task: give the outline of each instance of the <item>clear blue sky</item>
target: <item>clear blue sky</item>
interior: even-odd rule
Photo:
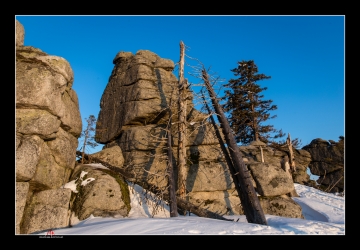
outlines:
[[[98,116],[100,109],[100,100],[114,66],[112,62],[116,54],[120,51],[135,53],[139,50],[149,50],[164,58],[179,62],[179,44],[182,40],[188,48],[186,54],[199,60],[226,81],[235,77],[230,70],[237,67],[237,62],[243,60],[254,60],[260,72],[272,77],[270,79],[257,82],[260,86],[269,88],[263,92],[265,100],[271,99],[278,109],[270,113],[278,117],[268,121],[277,128],[291,134],[292,139],[300,138],[304,147],[316,138],[338,141],[340,135],[345,136],[345,79],[344,75],[345,67],[345,16],[337,16],[14,16],[25,28],[24,45],[36,47],[49,54],[64,57],[70,64],[74,73],[74,81],[73,88],[78,95],[81,115],[83,120],[92,114]],[[196,61],[186,60],[188,64],[196,65]],[[190,72],[192,68],[186,67],[185,73]],[[187,75],[188,81],[197,81]]]

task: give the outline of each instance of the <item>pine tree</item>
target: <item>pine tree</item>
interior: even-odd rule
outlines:
[[[87,123],[87,125],[86,129],[82,132],[80,137],[85,138],[83,139],[82,154],[81,163],[84,163],[84,156],[86,147],[89,146],[93,148],[94,148],[98,145],[95,140],[95,134],[94,136],[95,130],[95,128],[94,127],[96,123],[96,119],[94,115],[90,115],[89,117],[85,119]]]
[[[264,96],[262,92],[268,89],[265,87],[260,87],[257,83],[257,81],[272,78],[263,74],[259,74],[257,65],[255,64],[253,60],[245,61],[244,60],[238,63],[238,67],[231,70],[235,76],[240,76],[236,79],[230,79],[228,83],[224,85],[232,90],[225,90],[225,97],[226,103],[222,106],[226,112],[230,112],[229,122],[231,127],[234,132],[236,141],[245,145],[250,143],[252,141],[259,140],[268,144],[286,135],[282,131],[275,129],[273,125],[263,125],[264,122],[268,120],[276,117],[276,115],[270,116],[269,112],[277,109],[277,106],[272,104],[273,100],[263,100]]]

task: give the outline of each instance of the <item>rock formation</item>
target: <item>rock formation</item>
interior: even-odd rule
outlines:
[[[166,173],[167,164],[166,157],[166,127],[169,117],[166,110],[169,106],[173,112],[172,122],[176,125],[177,106],[169,103],[176,103],[178,79],[173,75],[174,63],[167,59],[163,59],[151,51],[141,50],[134,55],[129,52],[119,52],[113,61],[115,65],[101,99],[95,138],[98,143],[105,144],[104,150],[116,146],[120,147],[124,157],[123,169],[135,175],[139,180],[144,180],[161,188],[165,188],[167,184]],[[201,207],[222,215],[227,214],[243,214],[239,199],[223,156],[212,125],[206,121],[207,115],[196,110],[192,102],[193,96],[189,90],[187,106],[187,166],[187,188],[189,201]],[[282,156],[287,155],[286,151],[275,151],[265,146],[264,151],[265,163],[259,163],[259,157],[260,151],[258,146],[251,145],[247,147],[240,147],[241,151],[247,159],[249,168],[253,176],[257,191],[262,198],[261,203],[266,213],[299,218],[303,218],[301,211],[301,207],[286,195],[294,188],[293,181],[280,166]],[[295,175],[299,180],[305,182],[310,177],[306,175],[306,167],[310,160],[310,154],[302,149],[295,152],[299,159],[299,175]],[[176,162],[178,142],[176,128],[173,131],[173,162]],[[177,173],[176,163],[172,166]],[[281,212],[276,206],[284,208]],[[283,205],[277,206],[280,201]]]
[[[73,78],[73,72],[68,62],[63,58],[56,56],[49,55],[39,49],[29,46],[24,46],[24,28],[16,19],[16,160],[16,233],[28,233],[45,228],[67,226],[69,220],[68,209],[71,191],[59,188],[67,182],[71,173],[75,166],[76,159],[75,154],[78,143],[78,138],[82,129],[82,124],[79,109],[77,95],[72,88]]]
[[[282,149],[277,149],[270,147],[266,146],[263,142],[253,142],[247,146],[240,146],[240,150],[243,155],[244,161],[248,161],[249,163],[256,162],[261,162],[261,153],[260,146],[262,147],[264,162],[266,163],[281,166],[279,165],[284,157],[289,157],[289,150],[285,145]],[[293,148],[293,152],[295,160],[296,166],[296,171],[292,174],[293,182],[305,185],[310,181],[310,177],[306,171],[309,164],[311,160],[311,156],[309,152],[303,149],[297,149]]]
[[[49,55],[39,49],[29,46],[24,46],[24,28],[16,19],[16,183],[16,234],[29,234],[35,232],[68,226],[91,215],[121,217],[127,216],[130,210],[130,198],[127,183],[123,178],[114,172],[101,166],[84,165],[76,163],[76,150],[82,129],[82,125],[77,95],[72,88],[73,80],[73,72],[69,64],[64,58]],[[124,160],[120,147],[113,147],[95,154],[95,156],[117,166],[123,166]]]
[[[69,181],[72,182],[76,185],[76,189],[73,194],[71,202],[71,211],[72,215],[71,219],[83,220],[87,218],[91,215],[99,217],[126,217],[130,210],[130,202],[128,185],[122,177],[105,168],[95,168],[91,166],[79,164],[76,167]]]
[[[310,170],[312,174],[320,176],[317,182],[322,190],[329,192],[344,192],[344,138],[341,137],[339,141],[337,142],[331,140],[327,141],[319,138],[312,140],[310,144],[303,147],[303,151],[304,150],[308,151],[311,155],[311,162],[309,166]]]
[[[99,165],[76,164],[76,150],[82,126],[77,95],[72,88],[73,80],[73,72],[69,64],[64,58],[49,55],[37,48],[24,45],[25,29],[19,22],[15,20],[16,24],[16,234],[28,234],[39,231],[68,226],[91,215],[98,216],[127,217],[130,210],[129,191],[127,182],[116,173]],[[132,174],[138,180],[143,180],[160,188],[166,188],[167,182],[166,130],[169,119],[169,108],[172,112],[174,169],[175,176],[177,172],[176,164],[178,143],[177,122],[177,91],[178,79],[173,75],[174,63],[170,60],[161,58],[151,51],[140,50],[134,55],[129,52],[119,52],[113,61],[115,65],[101,100],[95,138],[98,143],[104,144],[103,150],[91,155]],[[248,168],[265,214],[298,218],[303,218],[301,207],[287,195],[294,187],[293,183],[307,184],[309,180],[306,170],[311,160],[312,173],[323,175],[323,184],[333,185],[332,180],[337,178],[336,174],[344,170],[340,166],[343,161],[343,148],[317,140],[301,150],[293,149],[297,168],[296,172],[289,176],[280,166],[288,154],[288,149],[275,150],[259,142],[254,142],[247,146],[241,146],[240,150]],[[187,182],[188,200],[194,204],[221,215],[244,214],[241,204],[212,126],[207,120],[208,116],[194,108],[192,92],[188,88],[187,97]],[[341,190],[341,181],[335,184],[334,190]],[[329,162],[338,162],[333,166]]]

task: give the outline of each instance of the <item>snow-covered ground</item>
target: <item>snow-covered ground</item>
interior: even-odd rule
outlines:
[[[345,196],[338,196],[334,194],[328,193],[306,186],[295,183],[295,188],[300,197],[292,197],[301,206],[305,219],[291,218],[270,215],[266,215],[268,225],[260,225],[247,222],[245,215],[223,216],[235,221],[228,221],[199,217],[192,214],[188,216],[169,217],[169,207],[165,204],[155,207],[155,202],[149,197],[144,200],[144,193],[141,187],[137,185],[130,185],[131,203],[131,210],[128,217],[124,218],[106,218],[90,216],[87,220],[78,221],[76,225],[68,228],[52,229],[53,234],[58,236],[67,235],[194,235],[198,234],[205,235],[315,235],[345,235]],[[42,232],[37,235],[45,235],[49,232]]]

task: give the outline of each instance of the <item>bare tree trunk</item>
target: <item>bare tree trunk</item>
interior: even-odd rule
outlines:
[[[170,217],[178,217],[177,206],[176,193],[173,167],[172,140],[172,133],[171,135],[172,129],[171,130],[172,122],[171,99],[170,101],[169,108],[169,120],[167,132],[167,149],[168,169],[167,168],[168,176],[168,183],[169,201],[170,213]]]
[[[254,187],[251,181],[251,177],[249,171],[245,165],[242,159],[239,149],[237,145],[233,134],[232,134],[230,126],[225,116],[223,111],[217,101],[215,92],[210,84],[209,78],[207,73],[204,68],[202,71],[202,77],[204,81],[206,87],[209,93],[213,106],[219,118],[222,130],[225,137],[226,141],[234,166],[236,170],[236,176],[238,176],[239,183],[242,191],[239,196],[242,205],[248,222],[258,224],[267,225],[267,222],[258,198]]]
[[[92,162],[101,163],[102,165],[119,174],[127,180],[134,183],[155,194],[161,193],[165,201],[169,201],[169,194],[165,192],[161,192],[157,187],[151,184],[147,183],[143,181],[139,181],[131,174],[121,169],[106,162],[95,157],[92,157],[91,160]],[[197,216],[209,218],[222,220],[229,221],[233,221],[232,219],[228,219],[222,216],[215,213],[199,207],[177,196],[177,206],[182,210],[191,212]],[[84,154],[85,161],[89,159],[89,156],[86,154]],[[79,151],[75,152],[79,156],[83,154]]]
[[[228,151],[222,138],[219,130],[217,126],[214,118],[211,113],[211,111],[205,99],[204,95],[202,95],[204,102],[204,104],[209,113],[211,122],[213,126],[217,137],[219,141],[220,146],[224,156],[227,164],[229,168],[235,187],[239,197],[241,196],[242,192],[240,184],[236,175],[238,173],[237,172],[234,167],[233,163]]]
[[[83,163],[85,151],[87,139],[88,137],[88,130],[86,130],[85,133],[84,138],[84,142],[82,152],[82,156],[81,163]]]
[[[261,162],[264,163],[264,159],[262,146],[259,146],[261,154]]]
[[[186,86],[187,82],[184,78],[184,63],[185,49],[184,44],[181,40],[180,45],[180,51],[179,74],[179,87],[178,106],[179,110],[178,139],[179,140],[178,145],[178,188],[179,196],[184,199],[186,196],[186,180],[187,176],[186,163],[186,108]]]
[[[288,169],[288,174],[290,175],[291,179],[292,180],[293,180],[292,175],[296,170],[295,160],[293,152],[293,148],[291,139],[290,134],[289,132],[288,135],[286,142],[289,150],[289,163],[290,169]],[[291,197],[299,197],[299,196],[296,191],[294,186],[294,188],[288,195]]]
[[[289,157],[286,155],[285,155],[282,160],[281,162],[281,166],[283,170],[284,170],[291,180],[292,182],[293,180],[292,175],[290,171]],[[290,197],[299,197],[299,196],[296,191],[294,186],[292,191],[286,194]]]
[[[289,151],[289,158],[290,168],[292,172],[295,172],[296,170],[295,160],[292,148],[293,148],[290,136],[290,133],[288,133],[288,136],[286,141]]]

